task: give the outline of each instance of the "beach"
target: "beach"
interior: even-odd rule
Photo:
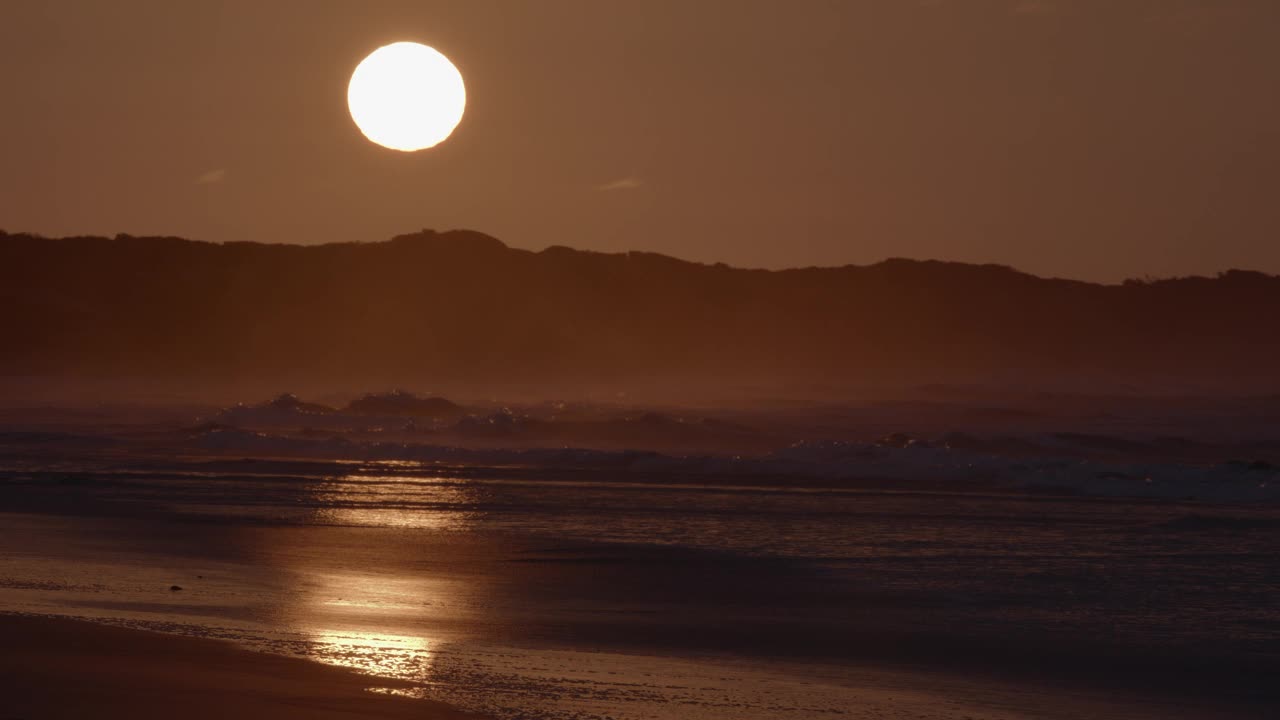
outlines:
[[[767,720],[827,717],[1021,720],[1082,717],[1257,718],[1277,700],[1270,680],[1278,656],[1269,598],[1278,519],[1274,507],[979,492],[908,492],[751,484],[620,481],[617,477],[493,469],[485,474],[412,463],[195,458],[178,461],[115,454],[75,460],[13,459],[0,487],[0,596],[9,694],[24,688],[15,718],[78,716],[77,701],[136,718],[198,713],[320,717],[317,706],[358,718],[446,712],[444,705],[502,720]]]
[[[255,720],[262,719],[415,718],[419,720],[460,720],[480,717],[429,701],[414,700],[367,692],[371,679],[358,673],[315,663],[247,651],[226,642],[134,631],[71,620],[0,615],[0,634],[5,649],[0,654],[0,691],[6,720],[45,718],[139,718],[166,717]]]
[[[294,718],[414,718],[418,720],[479,720],[485,717],[425,699],[395,696],[412,685],[302,660],[249,651],[228,642],[104,626],[75,620],[0,615],[0,633],[5,647],[0,656],[0,692],[5,700],[5,720],[40,718],[227,718],[287,720]],[[1013,683],[864,668],[850,671],[846,682],[858,685],[854,704],[838,709],[813,708],[808,717],[850,717],[868,720],[961,720],[1029,720],[1037,718],[1117,717],[1144,718],[1253,718],[1262,707],[1241,703],[1233,708],[1222,703],[1166,702],[1124,693],[1103,693]],[[688,717],[714,717],[695,703],[681,711]]]
[[[340,412],[315,416],[343,428],[341,438],[318,435],[299,400],[287,397],[214,415],[252,430],[154,415],[124,416],[118,425],[76,413],[13,413],[15,427],[0,434],[0,615],[5,616],[6,681],[46,707],[13,717],[45,717],[76,700],[143,716],[233,701],[220,688],[246,688],[235,701],[351,710],[354,716],[455,709],[501,720],[805,720],[828,717],[1016,720],[1089,718],[1259,718],[1280,699],[1272,681],[1280,666],[1275,606],[1280,523],[1269,463],[1221,460],[1268,446],[1199,432],[1200,444],[1172,443],[1114,418],[1076,434],[1023,429],[1017,438],[970,421],[965,435],[932,427],[933,439],[901,434],[844,443],[802,443],[758,456],[701,456],[618,450],[462,448],[424,443],[425,431]],[[578,410],[620,437],[655,420],[617,421],[609,409]],[[671,427],[698,439],[722,423],[672,422]],[[791,421],[784,417],[753,424],[771,432]],[[514,446],[524,435],[511,430],[500,439]],[[393,394],[378,402],[414,402]]]

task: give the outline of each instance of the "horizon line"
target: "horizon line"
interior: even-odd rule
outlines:
[[[1145,274],[1140,277],[1126,277],[1117,281],[1103,281],[1053,275],[1039,275],[1008,264],[995,262],[980,262],[899,256],[889,256],[867,264],[848,263],[837,265],[801,265],[775,268],[734,265],[723,261],[698,261],[650,250],[601,251],[556,244],[549,245],[539,250],[515,247],[486,232],[469,228],[452,228],[445,230],[423,228],[415,232],[397,234],[381,240],[351,240],[310,243],[283,241],[236,240],[205,240],[176,235],[137,235],[120,231],[112,236],[80,234],[53,236],[27,231],[11,232],[0,227],[0,238],[19,237],[50,241],[96,240],[113,242],[123,240],[172,241],[219,246],[240,245],[316,248],[331,246],[375,246],[418,237],[457,235],[479,236],[496,243],[506,250],[540,255],[559,250],[591,255],[612,256],[648,255],[697,266],[741,271],[776,273],[823,270],[864,269],[895,263],[936,264],[995,269],[1042,280],[1108,287],[1199,279],[1211,280],[1238,273],[1280,278],[1280,274],[1246,268],[1233,267],[1222,269],[1213,274],[1199,274],[1160,276]]]

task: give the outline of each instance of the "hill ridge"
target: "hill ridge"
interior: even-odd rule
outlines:
[[[1280,340],[1264,329],[1280,311],[1280,277],[1250,271],[1109,285],[1031,275],[1006,266],[894,258],[870,265],[764,270],[700,263],[648,252],[602,253],[555,246],[539,251],[519,250],[476,230],[422,231],[380,242],[313,245],[210,243],[170,237],[44,237],[0,233],[0,326],[7,339],[0,351],[0,374],[287,374],[510,378],[639,376],[845,378],[908,374],[935,379],[975,373],[1238,373],[1271,378],[1280,366]]]

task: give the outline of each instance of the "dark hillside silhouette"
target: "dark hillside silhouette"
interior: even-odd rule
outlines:
[[[539,252],[512,249],[479,232],[421,232],[380,243],[304,246],[245,243],[211,244],[172,238],[48,238],[0,233],[0,374],[117,377],[375,377],[521,380],[624,377],[850,379],[888,375],[938,378],[1003,372],[1086,373],[1273,377],[1280,366],[1280,278],[1249,272],[1108,286],[1030,276],[1002,266],[896,260],[865,266],[765,271],[696,264],[650,253],[605,254],[555,247]]]

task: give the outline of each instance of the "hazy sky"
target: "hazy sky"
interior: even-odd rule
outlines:
[[[1273,0],[924,0],[749,2],[740,0],[606,1],[177,2],[0,0],[0,228],[49,234],[175,234],[199,239],[310,243],[378,239],[423,228],[474,228],[530,250],[556,244],[603,251],[650,250],[696,260],[768,267],[869,263],[893,256],[1004,263],[1038,274],[1113,280],[1127,276],[1208,273],[1235,266],[1280,273],[1280,2]],[[407,155],[373,146],[353,126],[344,101],[349,74],[368,51],[400,39],[431,44],[456,62],[468,83],[468,112],[453,137],[433,150]]]

